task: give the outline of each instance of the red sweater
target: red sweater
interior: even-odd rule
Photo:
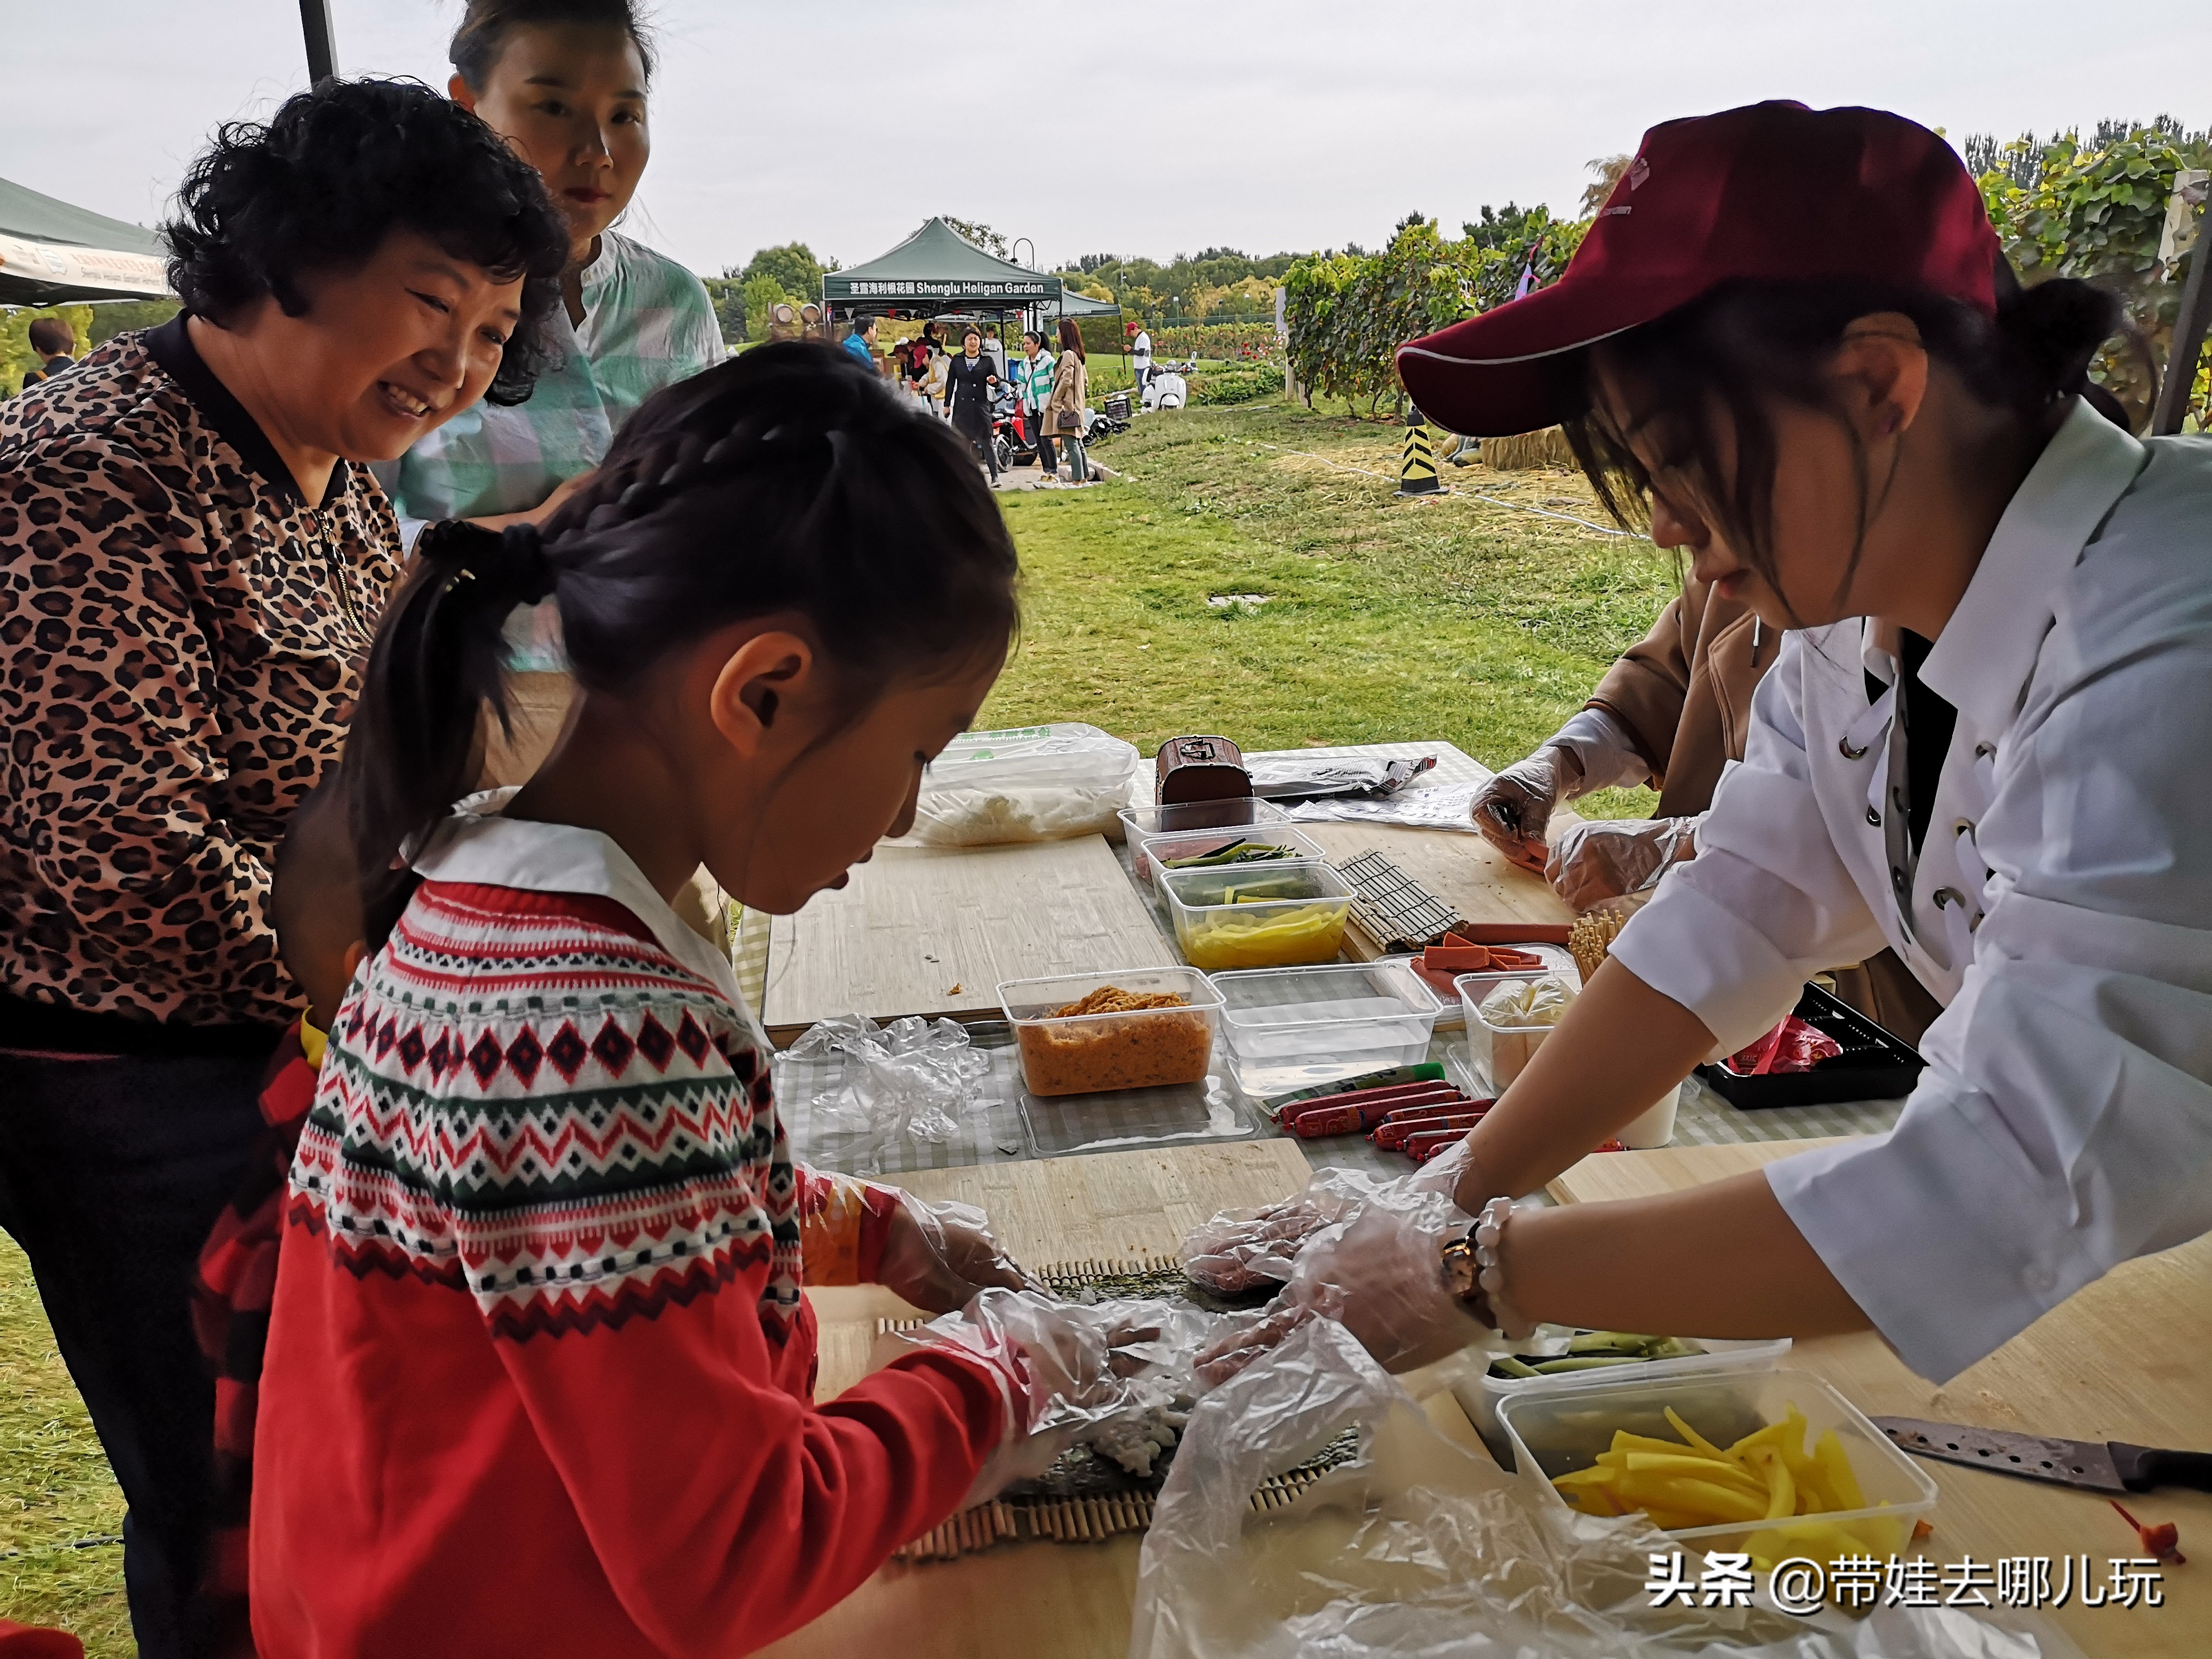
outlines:
[[[947,1356],[909,1357],[819,1408],[810,1403],[815,1327],[799,1291],[804,1174],[790,1164],[757,1030],[720,991],[610,898],[428,881],[341,1009],[294,1169],[258,1416],[251,1542],[253,1637],[266,1659],[438,1654],[702,1656],[747,1654],[817,1616],[957,1505],[1003,1429],[1001,1389],[981,1366]]]

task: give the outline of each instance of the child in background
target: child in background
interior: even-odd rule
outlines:
[[[1002,665],[1016,618],[1015,555],[964,443],[831,348],[767,344],[651,400],[591,483],[547,524],[497,533],[458,523],[428,532],[409,585],[387,611],[344,759],[351,838],[371,952],[353,976],[293,1166],[263,1376],[251,1542],[253,1634],[265,1659],[395,1653],[590,1653],[594,1658],[748,1653],[807,1622],[865,1579],[905,1540],[1043,1460],[1033,1427],[1054,1398],[1110,1388],[1110,1358],[1048,1303],[994,1288],[976,1304],[1019,1304],[1024,1337],[971,1312],[967,1333],[901,1358],[835,1401],[810,1402],[815,1363],[811,1311],[799,1296],[816,1266],[957,1307],[978,1287],[1020,1284],[982,1234],[886,1189],[823,1180],[793,1164],[771,1091],[769,1048],[722,958],[676,919],[667,900],[702,863],[746,905],[787,914],[911,821],[921,768],[970,721]],[[562,745],[511,799],[451,805],[471,786],[481,706],[502,709],[500,623],[517,605],[558,603],[580,706]]]

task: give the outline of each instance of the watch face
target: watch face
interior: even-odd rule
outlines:
[[[1479,1279],[1480,1267],[1471,1240],[1463,1237],[1446,1243],[1441,1250],[1441,1264],[1445,1285],[1449,1293],[1460,1301],[1472,1303],[1480,1294]]]

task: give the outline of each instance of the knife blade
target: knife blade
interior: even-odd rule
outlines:
[[[2179,1486],[2212,1492],[2212,1454],[2142,1447],[2119,1442],[2085,1442],[1906,1418],[1877,1417],[1871,1419],[1899,1448],[1917,1455],[2102,1492],[2142,1492],[2160,1486]]]

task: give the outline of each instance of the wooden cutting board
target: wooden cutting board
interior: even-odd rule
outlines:
[[[995,1018],[1000,1006],[996,986],[1005,980],[1162,965],[1179,960],[1103,838],[1095,835],[1066,841],[968,849],[879,848],[871,860],[855,867],[846,889],[818,894],[794,915],[773,919],[769,941],[763,1023],[779,1046],[823,1018],[858,1012],[880,1022],[907,1015]]]
[[[1865,1412],[2075,1438],[2212,1451],[2212,1236],[2123,1266],[2063,1303],[2011,1341],[1944,1385],[1932,1384],[1910,1372],[1880,1338],[1869,1334],[1799,1340],[1785,1364],[1819,1374]],[[2112,1558],[2139,1555],[2135,1536],[2102,1495],[1921,1459],[1942,1493],[1923,1552],[1940,1563],[2031,1557],[2088,1556],[2100,1582]],[[2176,1521],[2190,1564],[2166,1570],[2161,1608],[2066,1606],[2052,1615],[2089,1656],[2198,1659],[2212,1650],[2212,1574],[2195,1557],[2212,1551],[2212,1494],[2164,1488],[2121,1499],[2142,1521]],[[1552,1195],[1565,1202],[1655,1195],[1734,1175],[1823,1142],[1778,1142],[1594,1155],[1552,1183]]]
[[[1469,922],[1571,922],[1575,915],[1541,877],[1514,865],[1476,834],[1381,824],[1324,821],[1297,824],[1338,865],[1370,849],[1377,850],[1432,896],[1454,908]],[[1365,958],[1375,955],[1355,927],[1346,933],[1346,954]],[[1571,813],[1554,813],[1555,829],[1576,822]]]

